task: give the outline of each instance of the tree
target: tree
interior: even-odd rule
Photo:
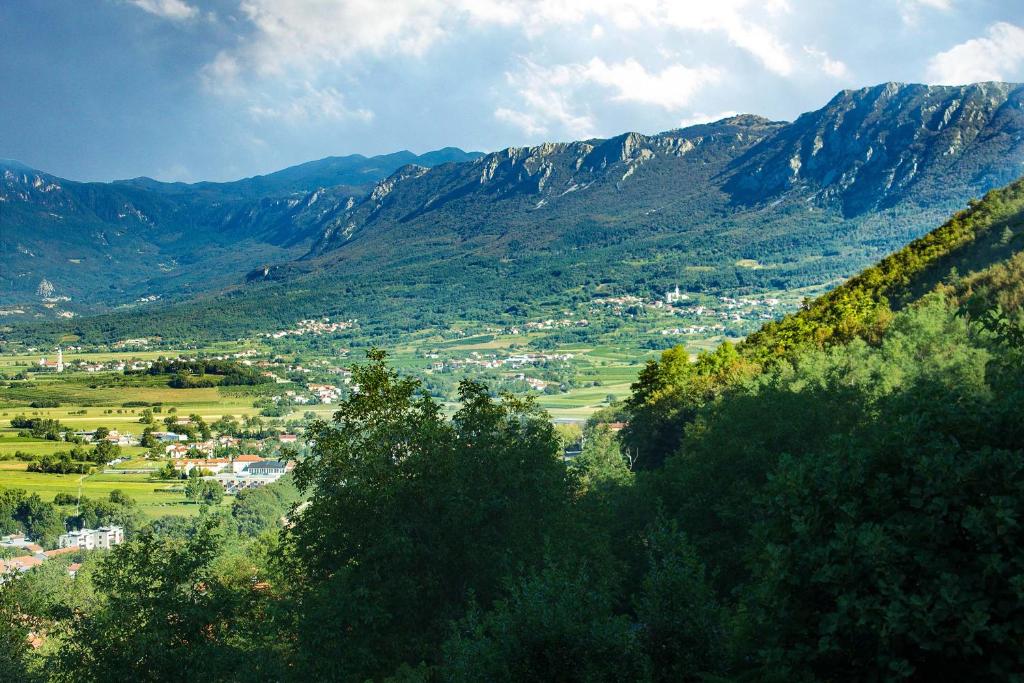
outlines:
[[[32,630],[34,620],[24,612],[21,603],[23,592],[20,585],[26,582],[24,575],[16,575],[7,578],[0,585],[0,680],[11,681],[25,681],[42,680],[30,673],[30,655],[29,635]]]
[[[27,494],[23,489],[11,489],[0,486],[0,534],[5,535],[15,533],[21,529],[20,523],[17,518],[17,510]]]
[[[599,425],[592,428],[588,428],[581,453],[571,461],[568,467],[569,474],[578,492],[585,493],[601,487],[628,483],[632,476],[626,461],[622,454],[620,445],[616,436],[607,425]]]
[[[679,448],[687,425],[694,420],[699,409],[735,381],[750,374],[754,369],[753,365],[742,360],[732,344],[725,342],[713,352],[702,352],[694,363],[690,362],[688,353],[682,345],[663,352],[659,360],[648,362],[631,388],[632,392],[626,403],[631,418],[621,434],[627,457],[631,459],[634,469],[654,469],[660,467],[666,458]]]
[[[120,446],[105,440],[97,443],[90,456],[90,460],[98,464],[105,464],[120,457],[122,452]]]
[[[44,546],[51,546],[55,545],[57,537],[64,532],[64,527],[59,514],[53,505],[42,501],[38,494],[31,494],[20,501],[14,515],[15,519],[22,525],[28,538],[37,542]]]
[[[646,537],[647,555],[647,569],[636,603],[637,620],[641,626],[640,639],[651,663],[653,681],[706,681],[708,675],[721,673],[725,665],[726,639],[723,614],[712,587],[705,579],[705,568],[692,547],[674,524],[660,520]]]
[[[198,472],[197,468],[193,468],[190,472],[185,488],[185,497],[195,503],[198,503],[203,496],[206,489],[204,480],[198,476]],[[194,471],[197,476],[191,476]]]
[[[257,614],[263,607],[251,586],[251,575],[236,577],[215,563],[225,543],[215,520],[204,520],[187,539],[172,537],[144,530],[132,540],[116,547],[101,563],[92,580],[104,599],[74,612],[69,619],[67,636],[53,660],[57,679],[84,681],[136,680],[143,681],[188,680],[192,681],[255,680],[282,680],[280,639],[261,639],[249,626],[256,628],[264,621]]]
[[[419,384],[387,366],[383,352],[371,351],[368,365],[353,367],[353,381],[361,389],[338,405],[334,423],[316,422],[307,429],[313,453],[295,466],[295,483],[310,499],[285,536],[293,563],[289,573],[305,607],[297,620],[301,664],[314,676],[359,679],[388,675],[400,664],[436,659],[437,648],[446,634],[449,619],[462,613],[472,596],[485,608],[502,592],[503,579],[519,567],[539,566],[547,537],[566,503],[564,469],[558,459],[559,445],[551,423],[531,402],[508,398],[497,404],[482,385],[465,382],[460,387],[461,408],[449,423],[431,397],[418,394]]]
[[[207,479],[203,481],[203,488],[200,494],[200,499],[205,503],[211,505],[218,505],[224,500],[224,492],[223,487],[216,481]]]
[[[594,583],[585,571],[557,567],[548,567],[518,583],[507,598],[497,601],[492,609],[482,613],[474,608],[460,624],[455,635],[444,644],[444,663],[439,667],[441,679],[457,682],[490,681],[641,681],[649,679],[648,664],[629,618],[613,614],[611,596]]]
[[[190,417],[190,421],[195,427],[197,429],[203,440],[209,440],[212,435],[210,428],[200,415],[196,414],[192,414]]]

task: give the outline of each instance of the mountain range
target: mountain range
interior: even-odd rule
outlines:
[[[157,333],[185,338],[240,334],[313,315],[357,316],[382,333],[448,324],[454,319],[501,320],[550,311],[597,296],[656,293],[674,284],[691,291],[726,293],[787,289],[838,281],[920,235],[969,199],[1024,175],[1024,86],[1004,83],[933,86],[891,83],[838,93],[826,106],[785,123],[747,114],[649,136],[637,133],[479,154],[449,148],[417,157],[408,152],[373,158],[335,157],[232,183],[167,184],[143,178],[109,183],[74,183],[14,164],[4,165],[0,185],[0,301],[12,320],[29,318],[37,331],[95,339]]]

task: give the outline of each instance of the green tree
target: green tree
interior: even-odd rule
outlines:
[[[587,429],[582,452],[569,463],[568,470],[571,479],[579,492],[584,493],[601,487],[628,484],[632,479],[632,474],[622,453],[618,438],[606,424]]]
[[[643,681],[649,678],[649,665],[630,620],[613,612],[611,596],[595,584],[587,572],[559,567],[549,567],[515,585],[508,598],[499,599],[489,611],[471,610],[444,647],[444,661],[440,669],[441,678],[450,681]]]
[[[687,425],[694,420],[699,409],[728,386],[751,373],[755,367],[743,360],[731,344],[725,342],[712,353],[702,352],[692,364],[684,347],[678,346],[663,352],[659,360],[648,362],[631,388],[632,392],[626,403],[631,418],[621,434],[627,457],[633,464],[634,469],[654,469],[660,467],[666,458],[679,448]]]
[[[713,589],[705,579],[705,568],[692,547],[674,524],[662,521],[646,536],[647,568],[636,603],[637,620],[641,626],[640,637],[644,649],[651,661],[653,681],[705,681],[710,674],[721,674],[726,662],[726,637],[723,612]]]
[[[390,674],[399,664],[434,660],[450,619],[461,615],[472,595],[485,608],[501,593],[503,579],[520,567],[537,566],[542,559],[545,541],[566,501],[564,469],[558,458],[559,444],[549,419],[530,402],[508,398],[497,404],[481,385],[465,382],[460,388],[462,407],[449,423],[434,400],[418,394],[419,384],[387,366],[384,353],[372,351],[367,365],[353,368],[353,381],[361,389],[339,405],[333,423],[316,422],[307,430],[313,453],[295,466],[296,486],[309,496],[309,503],[285,536],[294,564],[290,573],[304,607],[297,621],[301,665],[314,676],[359,679]]]
[[[31,494],[20,501],[13,516],[23,527],[27,537],[43,545],[52,547],[56,542],[58,536],[64,532],[64,528],[61,517],[55,507],[51,504],[43,501],[38,494]]]
[[[90,460],[98,464],[105,464],[121,456],[122,451],[119,445],[104,440],[97,443],[90,455]]]
[[[262,608],[247,576],[238,581],[216,562],[225,542],[213,519],[201,523],[187,539],[163,536],[145,529],[131,541],[116,547],[95,572],[93,582],[104,599],[72,614],[64,644],[54,656],[55,677],[75,681],[109,681],[114,680],[169,681],[280,680],[283,676],[279,641],[256,639],[246,626],[260,624],[256,611]]]

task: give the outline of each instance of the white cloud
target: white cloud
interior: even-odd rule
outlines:
[[[129,3],[151,14],[171,20],[180,21],[191,19],[198,15],[199,10],[195,7],[190,5],[182,0],[128,0]]]
[[[534,137],[547,134],[547,126],[535,116],[526,112],[518,111],[503,107],[499,107],[494,113],[495,118],[500,121],[511,125],[519,129],[529,137]]]
[[[368,56],[378,58],[392,55],[421,56],[438,42],[475,29],[497,26],[518,30],[529,40],[570,31],[589,31],[592,38],[600,38],[612,27],[619,33],[661,30],[722,34],[727,42],[756,58],[770,72],[789,76],[795,67],[789,48],[772,29],[777,19],[793,11],[786,0],[760,3],[756,0],[636,0],[626,3],[614,0],[348,0],[342,3],[319,0],[241,0],[240,10],[253,29],[230,53],[242,69],[260,76],[282,75],[292,69],[308,72]],[[166,2],[179,3],[183,0],[133,0],[147,3]]]
[[[951,10],[953,6],[953,0],[899,0],[901,18],[904,23],[912,26],[918,23],[922,10],[929,10],[943,12],[947,12]]]
[[[840,79],[845,78],[849,76],[849,70],[846,64],[839,60],[832,59],[827,52],[808,46],[804,46],[804,50],[817,64],[818,68],[827,75],[833,78]]]
[[[520,70],[506,74],[506,79],[518,98],[514,107],[499,107],[494,114],[497,119],[516,126],[529,136],[547,135],[554,125],[570,131],[576,131],[574,137],[588,138],[594,134],[594,122],[589,113],[574,103],[574,93],[583,82],[581,65],[556,65],[552,67],[545,67],[525,59]]]
[[[596,135],[596,125],[587,102],[594,98],[593,85],[610,90],[613,101],[656,106],[673,112],[687,105],[704,86],[716,83],[721,79],[720,70],[708,66],[688,67],[678,64],[672,64],[659,71],[650,71],[635,59],[629,58],[621,62],[609,63],[595,56],[590,62],[544,66],[525,59],[518,70],[506,74],[506,80],[513,90],[516,101],[497,108],[494,113],[496,119],[515,126],[531,137],[550,134],[554,129],[573,138],[585,138]]]
[[[374,117],[372,111],[360,108],[352,109],[347,106],[343,94],[333,87],[317,88],[306,82],[301,94],[286,98],[281,103],[259,104],[251,104],[248,111],[256,120],[279,120],[294,124],[315,121],[338,121],[352,119],[368,122]]]
[[[609,64],[596,56],[580,72],[584,79],[615,90],[614,100],[656,105],[668,110],[676,110],[686,105],[703,86],[718,82],[722,76],[720,70],[707,66],[687,67],[680,64],[674,64],[656,73],[650,72],[632,57],[620,63]]]
[[[928,64],[926,78],[928,82],[938,84],[962,84],[979,81],[1016,79],[1024,74],[1024,28],[1005,22],[1000,22],[989,26],[985,36],[968,40],[932,57]]]
[[[690,116],[679,121],[678,128],[686,128],[691,126],[719,121],[723,119],[735,116],[740,113],[732,110],[727,110],[711,115],[700,112],[695,112]]]

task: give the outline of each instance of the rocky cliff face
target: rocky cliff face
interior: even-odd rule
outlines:
[[[693,193],[714,192],[715,175],[725,171],[729,163],[785,125],[754,116],[738,116],[718,122],[654,135],[631,132],[609,139],[544,144],[532,147],[511,147],[470,162],[414,171],[401,170],[378,184],[373,191],[327,225],[309,255],[320,256],[382,226],[434,220],[457,220],[465,226],[481,223],[480,216],[512,226],[528,216],[539,221],[568,212],[609,210],[612,214],[658,202],[678,204]]]
[[[691,199],[696,207],[714,201],[738,210],[798,202],[839,210],[847,218],[909,202],[922,207],[938,203],[947,208],[1024,174],[1024,87],[1005,83],[985,83],[959,87],[889,84],[842,92],[821,109],[787,124],[747,115],[655,135],[628,133],[610,139],[546,144],[528,148],[508,148],[465,164],[444,166],[409,177],[390,178],[322,231],[309,255],[326,254],[367,232],[444,213],[450,219],[469,220],[483,213],[512,225],[528,212],[605,211],[620,214],[645,205],[650,212]]]
[[[983,83],[966,86],[927,86],[890,83],[869,88],[842,91],[822,109],[802,116],[739,159],[725,188],[743,202],[764,202],[792,192],[839,204],[848,216],[890,206],[909,198],[920,203],[940,200],[945,194],[978,193],[991,187],[1003,185],[1024,172],[1024,87],[1003,83]]]

